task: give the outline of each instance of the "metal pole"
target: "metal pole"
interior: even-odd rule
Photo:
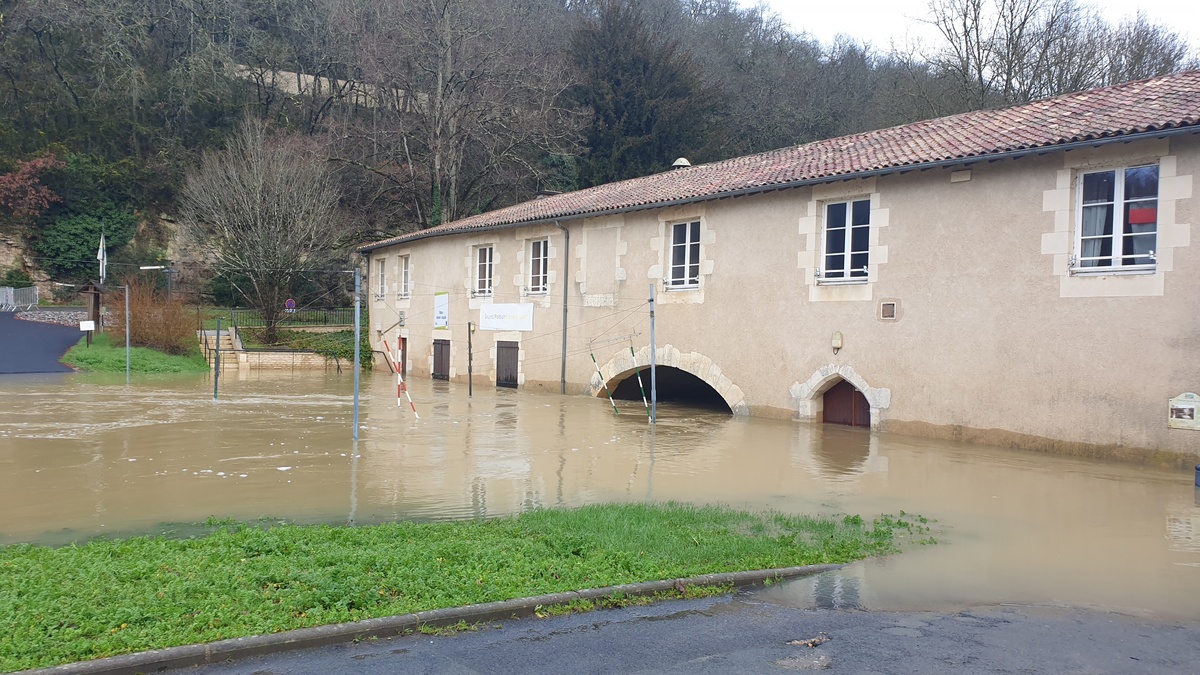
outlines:
[[[567,347],[568,293],[570,285],[569,277],[570,245],[569,230],[556,221],[554,225],[564,233],[563,277],[562,334],[560,390],[560,394],[565,395],[566,367]]]
[[[651,424],[655,424],[657,416],[656,368],[655,314],[655,286],[653,282],[650,285],[649,307],[650,311],[650,369],[651,389],[650,420]]]
[[[361,300],[361,275],[357,267],[353,270],[355,281],[355,310],[354,314],[355,322],[354,365],[353,369],[354,377],[353,410],[353,440],[357,441],[359,437],[359,411],[360,389],[360,366]]]
[[[638,367],[636,355],[631,338],[630,343],[630,349],[636,376],[640,392],[642,396],[644,405],[646,409],[649,422],[649,406]]]
[[[221,324],[221,319],[219,316],[216,321],[216,334],[215,345],[214,368],[214,390],[213,397],[214,401],[218,399],[218,384],[220,372],[220,346]]]
[[[352,443],[351,462],[350,491],[350,508],[347,521],[347,526],[354,526],[356,523],[357,499],[357,476],[359,452],[357,442]]]
[[[130,381],[130,334],[131,330],[130,319],[129,296],[129,284],[124,285],[125,305],[125,313],[126,369],[126,384],[128,385]]]
[[[468,393],[469,397],[473,397],[473,345],[472,341],[473,323],[468,321]]]

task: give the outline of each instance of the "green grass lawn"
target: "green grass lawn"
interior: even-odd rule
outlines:
[[[384,616],[572,590],[720,572],[842,562],[895,552],[899,536],[927,530],[910,519],[883,517],[868,525],[855,515],[834,519],[743,512],[715,506],[663,505],[601,505],[569,510],[540,510],[512,518],[428,524],[408,522],[360,527],[286,525],[266,528],[219,522],[212,533],[194,538],[144,537],[97,541],[61,548],[27,545],[0,548],[0,671],[26,669],[139,651]]]
[[[86,339],[82,339],[61,359],[64,364],[90,372],[125,372],[126,364],[126,355],[124,343],[113,345],[110,334],[102,333],[94,336],[91,347],[86,346]],[[208,366],[197,346],[196,351],[186,356],[173,356],[149,348],[133,347],[130,351],[130,371],[137,373],[178,373],[201,372],[208,370]]]

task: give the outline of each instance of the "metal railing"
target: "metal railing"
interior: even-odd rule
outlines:
[[[38,305],[39,299],[39,292],[37,286],[32,286],[25,288],[0,287],[0,311],[15,311],[19,309],[29,310]]]
[[[282,327],[323,326],[353,326],[354,311],[352,307],[340,308],[308,308],[289,311],[285,310],[280,316],[277,326]],[[227,324],[236,327],[261,327],[266,326],[260,311],[252,309],[233,308],[216,311],[206,310],[203,323],[209,324],[219,315]]]

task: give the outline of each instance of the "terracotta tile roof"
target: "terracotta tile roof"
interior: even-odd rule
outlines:
[[[875,174],[925,165],[974,159],[1076,143],[1200,125],[1200,70],[1196,70],[1066,95],[1004,109],[976,111],[857,134],[641,177],[533,200],[366,245],[360,251],[411,240],[454,233],[698,201],[851,177],[857,174]]]

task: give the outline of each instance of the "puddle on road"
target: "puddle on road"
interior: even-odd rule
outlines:
[[[805,606],[880,609],[942,609],[989,603],[1068,604],[1195,620],[1200,613],[1200,498],[1184,473],[783,421],[737,418],[714,412],[662,406],[659,427],[649,430],[642,409],[625,401],[619,417],[601,400],[476,387],[470,400],[464,385],[417,380],[409,384],[422,419],[396,404],[394,380],[384,372],[365,376],[358,450],[351,442],[351,377],[254,373],[242,380],[229,373],[215,403],[207,376],[140,379],[127,389],[122,378],[96,375],[5,376],[0,388],[0,542],[68,543],[103,534],[179,531],[210,516],[334,523],[500,516],[538,507],[572,506],[609,501],[679,500],[808,513],[919,513],[935,520],[936,546],[915,546],[902,555],[852,565],[839,573],[769,588],[761,597]]]

